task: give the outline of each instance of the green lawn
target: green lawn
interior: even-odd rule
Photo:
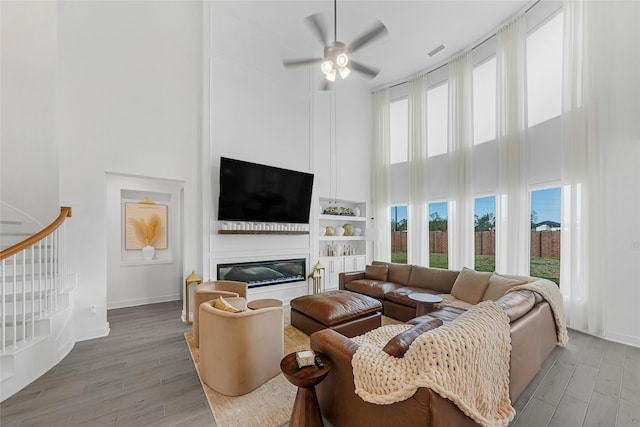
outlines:
[[[391,261],[395,263],[401,263],[406,264],[407,262],[407,252],[405,251],[392,251],[391,256]]]
[[[544,278],[552,281],[559,285],[560,267],[560,258],[544,257],[531,257],[530,266],[530,275],[534,277]]]
[[[475,271],[491,272],[495,272],[495,255],[475,255]]]

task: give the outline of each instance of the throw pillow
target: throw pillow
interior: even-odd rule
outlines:
[[[488,285],[489,278],[491,277],[492,273],[488,272],[478,272],[464,267],[458,276],[452,288],[451,293],[456,298],[471,304],[477,304],[483,296]]]
[[[365,268],[365,278],[367,279],[381,281],[386,281],[388,273],[388,265],[367,265]]]
[[[505,277],[497,273],[495,273],[489,278],[488,285],[482,298],[482,301],[490,300],[495,301],[504,295],[512,287],[526,283],[526,279],[522,279],[512,278]]]
[[[214,307],[221,310],[234,313],[241,312],[242,310],[236,308],[228,302],[221,296],[214,302]]]
[[[425,322],[423,322],[397,335],[389,340],[382,350],[390,355],[399,358],[403,358],[406,352],[417,337],[430,330],[441,326],[443,323],[442,319],[435,318]]]

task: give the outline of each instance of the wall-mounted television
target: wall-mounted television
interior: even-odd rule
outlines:
[[[314,175],[307,173],[249,162],[229,158],[221,157],[220,162],[218,212],[218,220],[225,221],[246,221],[309,224],[310,208]]]

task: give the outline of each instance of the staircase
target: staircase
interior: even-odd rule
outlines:
[[[68,354],[74,344],[72,316],[73,310],[73,290],[75,286],[75,277],[67,272],[66,266],[65,219],[71,216],[71,209],[63,207],[57,219],[44,229],[35,219],[0,201],[0,256],[2,279],[0,290],[0,401],[3,401],[46,372]]]

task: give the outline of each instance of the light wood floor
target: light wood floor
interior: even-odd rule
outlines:
[[[59,364],[33,383],[0,405],[0,424],[4,427],[23,426],[216,426],[199,382],[183,336],[190,327],[183,324],[179,318],[182,308],[181,301],[108,311],[111,332],[108,337],[77,343],[71,353]],[[510,426],[519,427],[561,426],[604,426],[609,427],[640,426],[640,349],[609,342],[571,331],[567,347],[557,347],[545,362],[540,372],[514,405],[518,413]]]

